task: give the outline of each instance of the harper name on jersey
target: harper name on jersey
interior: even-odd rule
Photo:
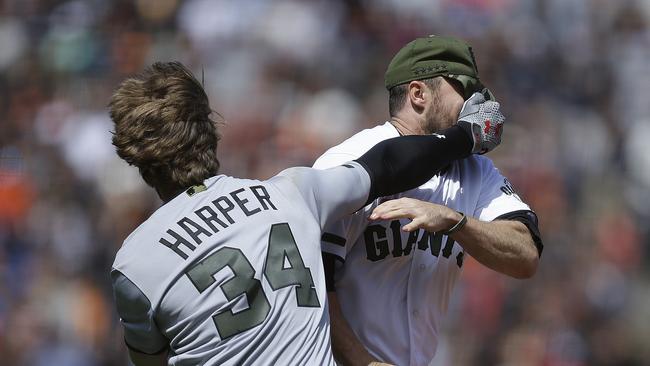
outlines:
[[[194,251],[202,242],[201,235],[209,237],[230,225],[235,224],[231,211],[236,209],[248,217],[269,209],[278,210],[273,203],[269,194],[265,187],[261,185],[256,185],[238,189],[212,200],[210,205],[206,205],[193,212],[192,218],[184,216],[176,223],[176,227],[167,229],[166,233],[172,238],[163,237],[159,239],[159,243],[167,247],[184,259],[189,257],[180,246],[184,246],[187,250]],[[188,195],[205,190],[205,186],[199,186],[188,189]],[[181,235],[177,227],[181,228],[187,235]]]

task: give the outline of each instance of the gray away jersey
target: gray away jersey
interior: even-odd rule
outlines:
[[[321,228],[330,222],[363,206],[368,196],[371,178],[357,162],[322,171],[305,168],[291,168],[266,181],[239,179],[221,175],[206,180],[203,186],[193,187],[160,208],[125,240],[115,259],[111,273],[115,299],[128,346],[139,352],[153,354],[169,348],[169,365],[333,365],[325,285],[320,249]]]

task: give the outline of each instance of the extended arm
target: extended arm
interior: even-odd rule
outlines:
[[[477,152],[485,153],[493,149],[500,143],[503,125],[505,118],[499,111],[499,103],[492,101],[486,101],[481,93],[476,93],[463,104],[457,124],[452,127],[433,135],[427,136],[407,136],[385,140],[376,145],[357,160],[365,167],[371,178],[371,188],[367,203],[371,202],[376,198],[405,191],[421,185],[453,161]]]
[[[484,222],[469,217],[467,222],[461,230],[449,235],[456,241],[472,256],[487,267],[515,278],[528,278],[534,275],[539,261],[539,249],[533,239],[534,235],[524,222],[513,220],[497,220],[490,222]],[[408,218],[412,220],[409,224],[403,226],[403,230],[412,231],[421,228],[431,232],[444,232],[452,227],[462,219],[461,214],[445,206],[408,198],[402,198],[383,203],[374,210],[370,218],[374,220],[386,220],[404,218]],[[536,223],[527,223],[535,226],[532,230],[536,229]]]
[[[453,126],[436,135],[428,136],[407,136],[394,138],[382,141],[376,145],[358,159],[356,161],[362,165],[370,176],[370,190],[366,204],[373,201],[379,197],[398,193],[421,185],[446,166],[453,161],[468,156],[472,148],[471,137],[459,126]]]
[[[278,175],[278,185],[287,178],[297,187],[320,221],[322,227],[333,221],[353,212],[380,197],[398,193],[421,185],[453,161],[469,156],[473,150],[487,151],[499,142],[503,124],[505,119],[498,110],[498,103],[491,101],[484,102],[481,95],[476,92],[476,96],[466,101],[457,124],[436,134],[425,136],[403,136],[382,141],[373,147],[355,161],[325,170],[316,170],[305,168],[292,168],[284,171]],[[474,130],[481,131],[478,135]]]

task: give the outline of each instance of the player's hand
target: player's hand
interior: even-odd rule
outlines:
[[[447,230],[460,220],[462,216],[457,212],[445,206],[410,198],[399,198],[382,203],[374,209],[369,218],[371,220],[387,220],[407,218],[412,221],[402,227],[403,231],[411,232],[420,228],[430,232],[438,232]]]
[[[484,95],[477,92],[472,95],[464,104],[459,115],[458,124],[473,138],[473,146],[472,153],[484,154],[492,150],[500,144],[505,118],[499,109],[500,105],[498,102],[491,100],[486,101]]]

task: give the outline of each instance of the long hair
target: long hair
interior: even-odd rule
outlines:
[[[112,142],[116,149],[118,155],[128,163],[137,167],[146,183],[155,188],[165,187],[176,189],[183,189],[200,183],[204,180],[218,173],[219,163],[217,156],[217,148],[220,137],[216,123],[211,117],[212,113],[207,96],[202,86],[187,68],[178,62],[157,62],[144,70],[140,75],[125,80],[114,93],[109,104],[111,118],[115,126]]]

